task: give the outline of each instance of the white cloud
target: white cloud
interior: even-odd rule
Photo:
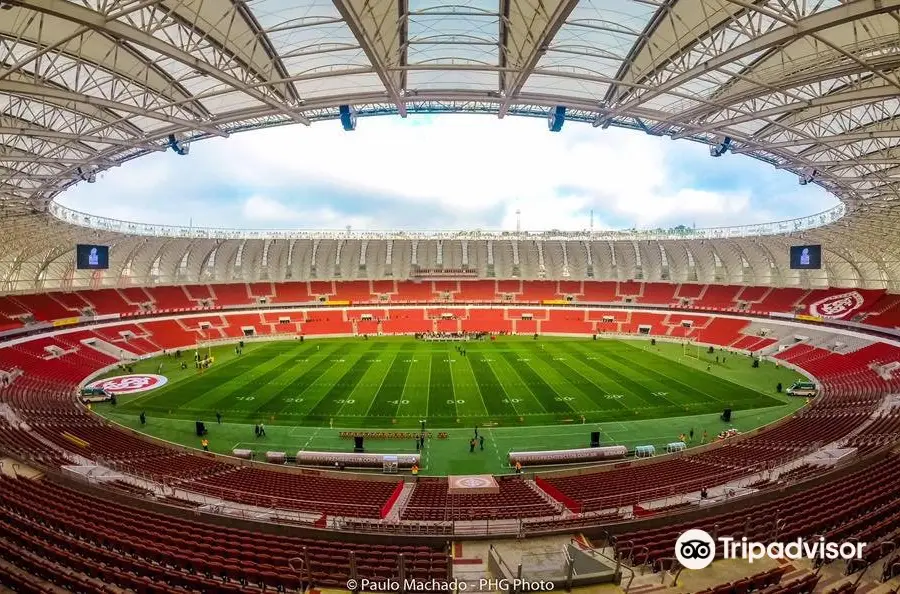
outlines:
[[[410,122],[394,117],[360,119],[357,131],[345,134],[336,121],[270,129],[197,143],[186,158],[169,153],[144,157],[109,172],[94,185],[82,184],[61,198],[64,204],[94,213],[157,222],[181,224],[193,217],[195,225],[313,228],[380,228],[428,226],[432,228],[515,228],[516,209],[520,209],[523,229],[584,229],[589,225],[590,211],[594,210],[595,228],[666,225],[697,222],[700,226],[760,222],[768,218],[808,214],[807,210],[792,211],[792,200],[780,201],[776,213],[753,203],[752,188],[674,187],[687,157],[692,168],[715,167],[723,161],[704,158],[705,148],[620,129],[599,130],[572,122],[559,135],[547,132],[545,122],[535,119],[448,115]],[[732,154],[728,166],[752,172],[770,167]],[[784,192],[798,193],[793,177],[784,173]],[[809,199],[797,200],[797,208],[808,208]]]

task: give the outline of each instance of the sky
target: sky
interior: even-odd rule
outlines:
[[[544,119],[449,114],[401,117],[395,116],[360,118],[355,131],[345,133],[337,120],[254,131],[194,143],[187,157],[170,152],[150,154],[98,175],[96,184],[79,183],[58,198],[62,205],[93,214],[146,223],[249,229],[345,229],[348,225],[355,230],[514,230],[519,209],[522,230],[584,230],[590,227],[592,209],[594,230],[669,227],[677,225],[704,227],[768,222],[812,214],[837,205],[837,200],[816,185],[799,186],[796,176],[740,154],[711,159],[706,146],[689,141],[655,137],[631,130],[593,128],[586,124],[568,121],[560,133],[549,133]]]

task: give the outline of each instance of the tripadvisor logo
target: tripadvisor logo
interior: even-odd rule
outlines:
[[[825,561],[861,559],[866,543],[850,542],[828,542],[822,537],[813,541],[808,541],[798,538],[792,541],[784,542],[763,543],[750,541],[746,538],[736,539],[732,537],[718,537],[718,542],[721,547],[722,559],[745,559],[750,563],[768,557],[772,559],[820,559]],[[680,535],[675,543],[675,556],[684,568],[695,570],[709,566],[716,557],[716,541],[705,531],[698,529],[690,529]]]
[[[676,542],[675,549],[675,554],[677,559],[685,568],[695,570],[704,568],[711,564],[715,556],[716,549],[714,539],[706,532],[699,529],[690,529],[680,535]]]

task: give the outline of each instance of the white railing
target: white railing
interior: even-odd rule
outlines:
[[[809,230],[835,222],[848,213],[843,202],[830,209],[809,216],[774,222],[735,226],[694,229],[685,227],[668,229],[635,229],[615,231],[566,231],[558,230],[513,232],[496,230],[442,231],[405,230],[363,231],[347,229],[338,230],[235,229],[149,224],[114,219],[73,210],[53,201],[49,207],[49,213],[63,222],[88,228],[132,235],[198,239],[331,239],[386,240],[420,239],[476,240],[519,239],[541,241],[560,240],[583,241],[708,239],[721,239],[775,235]]]

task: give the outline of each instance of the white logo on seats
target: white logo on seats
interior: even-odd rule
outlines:
[[[864,301],[864,297],[857,291],[847,292],[823,298],[810,304],[810,315],[828,318],[842,318],[846,316],[863,305]]]
[[[153,374],[134,374],[98,380],[85,387],[89,388],[102,389],[108,392],[118,394],[128,394],[146,391],[157,388],[167,383],[167,377]]]

